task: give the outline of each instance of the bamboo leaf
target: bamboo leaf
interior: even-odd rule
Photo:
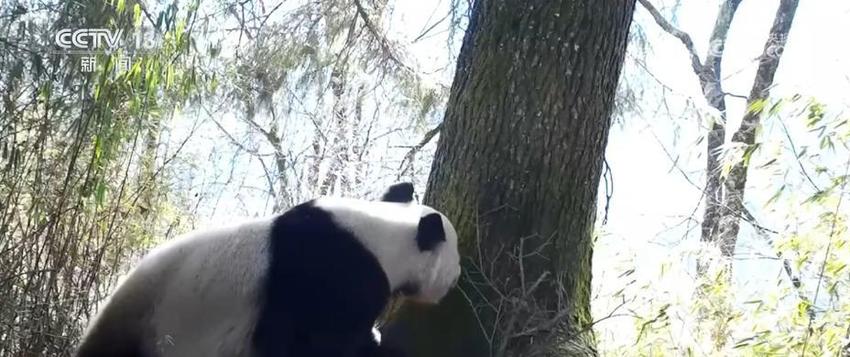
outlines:
[[[765,204],[765,208],[772,205],[776,203],[783,193],[787,185],[783,184],[767,201]]]
[[[749,114],[753,114],[755,115],[759,114],[763,111],[766,106],[767,102],[765,99],[761,99],[753,102],[748,105],[747,111]]]
[[[166,81],[165,85],[166,89],[170,88],[173,84],[174,79],[174,75],[173,66],[169,64],[166,68]]]
[[[133,19],[134,27],[136,28],[140,28],[141,26],[141,8],[140,4],[136,3],[133,7]]]
[[[773,116],[778,114],[784,106],[785,102],[785,101],[780,99],[775,103],[772,105],[768,112],[769,115]]]
[[[103,180],[99,180],[96,186],[95,193],[95,201],[98,206],[103,206],[103,204],[105,200],[106,192],[107,188],[105,183]]]

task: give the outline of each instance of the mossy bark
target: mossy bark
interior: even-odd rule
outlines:
[[[453,220],[459,234],[465,273],[460,285],[438,307],[403,306],[384,330],[384,342],[399,346],[411,356],[460,356],[595,355],[594,339],[589,327],[592,241],[597,195],[617,83],[625,53],[627,36],[634,8],[634,0],[475,0],[460,57],[424,202],[445,212]]]

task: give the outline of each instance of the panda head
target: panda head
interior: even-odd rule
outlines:
[[[460,273],[459,255],[457,243],[457,234],[452,224],[442,213],[428,206],[415,203],[413,197],[413,184],[401,183],[392,186],[385,192],[380,201],[369,201],[329,197],[318,198],[315,202],[316,206],[330,213],[335,223],[351,233],[377,260],[387,277],[391,291],[413,301],[431,304],[438,303],[456,283]]]

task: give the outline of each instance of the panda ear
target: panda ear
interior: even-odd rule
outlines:
[[[408,182],[404,182],[395,184],[389,187],[382,197],[380,201],[389,202],[408,203],[413,201],[414,187],[412,183]]]
[[[416,238],[417,245],[420,251],[431,251],[440,243],[446,241],[446,237],[442,221],[442,217],[436,213],[431,213],[421,218],[419,222]]]

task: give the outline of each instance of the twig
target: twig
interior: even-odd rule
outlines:
[[[407,173],[409,165],[406,168],[406,164],[412,165],[415,155],[437,135],[441,131],[443,127],[443,123],[442,122],[434,128],[428,131],[420,142],[412,147],[404,157],[399,167],[399,173],[396,180],[402,179],[400,178]]]
[[[690,56],[692,68],[698,75],[702,72],[703,66],[694,46],[693,42],[689,34],[675,27],[647,0],[638,0],[643,7],[648,10],[656,22],[661,28],[681,41],[687,50]]]
[[[388,39],[384,36],[371,19],[362,4],[360,0],[353,0],[358,14],[365,24],[370,33],[374,36],[387,56],[392,61],[403,70],[410,73],[414,73],[413,69],[408,66],[399,59],[394,53],[395,51],[390,44]]]
[[[787,139],[795,159],[801,171],[812,186],[812,188],[816,190],[816,192],[820,192],[821,190],[811,177],[800,159],[800,155],[793,140],[790,135],[789,131],[782,118],[777,118],[781,125],[784,133]]]

